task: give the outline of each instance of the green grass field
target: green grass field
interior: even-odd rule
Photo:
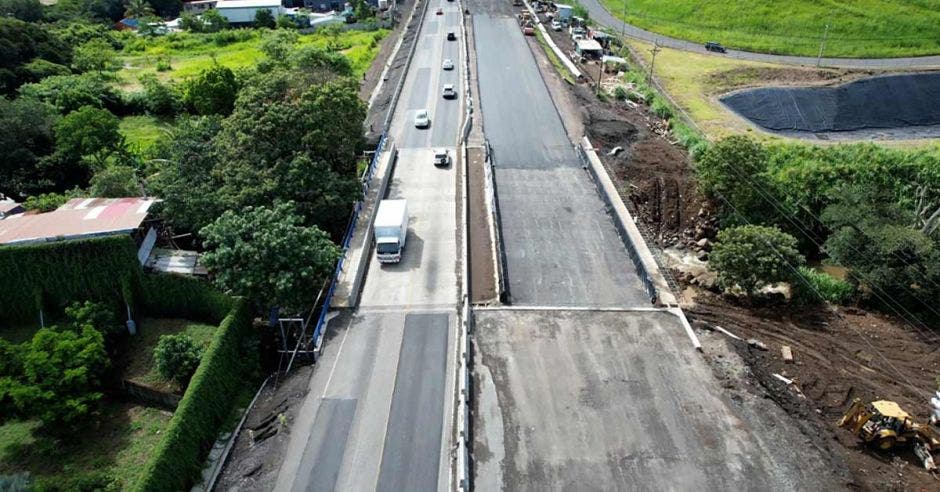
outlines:
[[[728,0],[721,1],[684,0],[600,0],[617,17],[623,18],[624,1],[627,2],[627,21],[650,31],[697,42],[716,41],[729,47],[759,52],[811,56],[818,55],[826,24],[830,26],[823,56],[840,57],[892,57],[940,54],[940,2],[933,0]]]
[[[145,151],[165,135],[165,133],[173,128],[174,124],[172,120],[164,119],[146,115],[138,115],[136,116],[128,116],[121,119],[119,129],[129,147],[133,150]]]
[[[214,61],[233,69],[247,67],[255,64],[264,56],[260,49],[264,36],[272,34],[271,30],[240,30],[213,34],[176,33],[148,40],[140,39],[128,44],[120,56],[123,67],[117,74],[120,87],[133,90],[138,87],[140,75],[153,74],[163,80],[175,79],[179,81],[196,74]],[[299,36],[298,46],[309,45],[324,47],[333,41],[350,60],[356,76],[361,78],[377,53],[381,39],[388,34],[388,30],[368,31],[348,31],[335,36],[318,33]]]
[[[163,379],[159,374],[153,361],[153,351],[162,335],[177,334],[188,334],[198,346],[206,349],[211,342],[212,336],[216,329],[214,326],[196,323],[181,319],[163,319],[143,318],[140,323],[140,329],[138,335],[131,338],[126,357],[119,363],[125,366],[122,378],[153,387],[162,391],[176,391],[180,389],[175,383]]]

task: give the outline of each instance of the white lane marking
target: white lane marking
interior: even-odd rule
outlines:
[[[323,393],[320,398],[323,399],[327,393],[329,389],[337,366],[347,337],[349,332],[352,327],[352,320],[351,320],[345,331],[338,350],[334,360],[334,363],[330,371],[330,373],[324,389]]]

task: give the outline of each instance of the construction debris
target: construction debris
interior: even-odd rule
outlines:
[[[768,349],[767,345],[760,341],[752,338],[747,340],[748,345],[752,347],[756,348],[762,351],[767,351]]]
[[[793,358],[792,351],[790,347],[786,345],[781,347],[781,351],[782,357],[785,363],[793,363]]]

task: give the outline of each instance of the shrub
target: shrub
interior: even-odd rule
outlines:
[[[202,115],[216,114],[227,115],[231,113],[234,107],[234,103],[238,93],[239,86],[234,73],[231,69],[220,65],[214,65],[202,71],[195,77],[186,81],[183,85],[183,102],[196,113]]]
[[[799,267],[800,278],[794,284],[794,298],[798,301],[806,304],[817,303],[823,300],[835,304],[843,305],[851,301],[856,289],[849,283],[808,267]]]
[[[155,67],[156,71],[163,72],[172,70],[172,68],[169,57],[161,56],[157,60]]]
[[[119,95],[107,80],[95,73],[76,75],[59,75],[47,77],[36,83],[26,84],[19,89],[20,95],[51,104],[64,114],[78,109],[84,106],[91,106],[101,108],[115,109],[120,107],[121,99]]]
[[[114,311],[107,303],[88,301],[81,302],[75,301],[65,308],[65,314],[75,327],[90,326],[107,335],[121,333],[124,329]]]
[[[628,95],[628,93],[626,89],[622,86],[617,86],[614,91],[614,97],[618,100],[623,101],[627,99]]]
[[[795,271],[804,261],[797,249],[796,239],[774,227],[747,225],[722,230],[719,232],[715,246],[710,255],[710,267],[717,272],[719,285],[727,292],[740,288],[746,296],[754,296],[765,286],[780,282],[792,282],[796,276]]]
[[[180,112],[182,104],[179,90],[173,85],[169,83],[162,83],[154,74],[147,74],[139,78],[144,89],[142,94],[143,100],[142,104],[148,113],[163,116],[173,116]]]
[[[650,109],[654,114],[663,119],[671,119],[673,116],[673,111],[671,107],[667,101],[661,97],[657,96],[654,96]]]
[[[22,205],[24,209],[36,211],[43,213],[52,211],[58,208],[64,204],[69,200],[69,195],[51,192],[29,197],[26,200]]]
[[[181,387],[185,387],[198,367],[202,352],[189,335],[182,334],[161,336],[153,354],[158,373],[165,379],[177,382]]]

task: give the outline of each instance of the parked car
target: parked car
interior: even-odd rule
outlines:
[[[431,124],[428,112],[426,109],[419,109],[415,114],[414,121],[415,127],[420,128],[428,128]]]
[[[454,62],[450,59],[444,59],[442,65],[442,69],[445,70],[453,70],[454,68]]]
[[[719,43],[715,42],[706,42],[705,45],[706,50],[712,52],[722,53],[726,53],[727,51],[725,47]]]
[[[551,26],[552,30],[557,31],[561,31],[562,27],[561,23],[556,20],[551,21]]]
[[[443,84],[442,94],[444,99],[453,99],[457,97],[457,93],[454,84]]]
[[[450,165],[450,157],[446,149],[436,149],[434,155],[434,167],[445,167]]]
[[[457,39],[454,31],[449,31],[447,34],[447,38],[445,38],[449,41],[453,41]]]

